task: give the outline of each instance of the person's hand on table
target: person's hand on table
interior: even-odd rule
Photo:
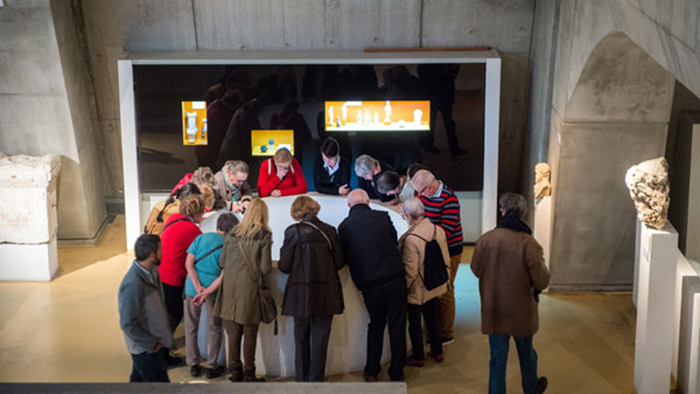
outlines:
[[[281,195],[281,191],[277,189],[276,189],[271,192],[271,196],[276,197],[280,197]]]
[[[243,209],[243,204],[239,204],[235,202],[232,201],[231,204],[231,211],[235,213],[238,213],[242,211]]]
[[[346,184],[339,187],[338,190],[339,195],[347,195],[350,191],[348,184]]]

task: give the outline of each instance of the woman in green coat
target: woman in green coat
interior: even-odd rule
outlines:
[[[268,226],[268,208],[261,199],[257,198],[250,204],[242,221],[229,233],[224,244],[219,264],[223,270],[223,277],[213,314],[222,319],[224,328],[229,339],[229,366],[232,372],[231,381],[265,381],[255,376],[255,354],[258,326],[261,321],[259,287],[259,279],[271,272],[271,256],[272,234]],[[243,347],[244,365],[241,361],[241,339],[245,337]]]

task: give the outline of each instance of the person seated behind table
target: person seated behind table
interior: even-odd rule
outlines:
[[[268,226],[268,208],[264,201],[256,197],[247,209],[242,221],[226,237],[219,263],[224,273],[215,303],[214,315],[223,320],[223,325],[228,337],[228,365],[232,373],[229,379],[234,382],[242,381],[259,382],[265,379],[255,377],[255,356],[258,327],[261,321],[259,284],[271,271],[272,266],[271,259],[272,233]],[[241,364],[241,341],[245,335],[243,346],[243,356],[245,364]]]
[[[184,176],[171,191],[171,195],[172,194],[176,193],[178,189],[187,183],[195,183],[198,187],[202,185],[207,185],[213,189],[216,185],[215,176],[212,170],[208,167],[198,167],[193,173],[189,173]]]
[[[186,358],[187,364],[190,368],[190,374],[194,377],[199,377],[202,371],[200,364],[202,360],[199,352],[198,339],[198,333],[202,302],[205,304],[207,320],[207,356],[206,379],[213,379],[225,373],[225,368],[217,363],[222,341],[222,321],[213,314],[215,296],[210,301],[208,297],[216,292],[222,279],[222,272],[219,266],[219,260],[224,242],[227,235],[239,221],[232,213],[224,213],[218,217],[216,231],[202,234],[197,237],[188,248],[185,266],[188,274],[185,284],[185,298],[184,303]]]
[[[260,197],[272,196],[275,197],[302,194],[307,192],[307,184],[300,166],[297,160],[293,158],[289,150],[281,147],[272,158],[266,160],[261,163],[258,181],[258,193]]]
[[[204,199],[199,195],[190,195],[181,202],[180,212],[172,215],[165,224],[161,237],[163,252],[159,272],[163,287],[166,308],[171,319],[171,328],[173,332],[182,319],[184,311],[182,299],[187,272],[185,266],[187,255],[187,250],[191,243],[202,233],[197,225],[202,221],[205,211]]]
[[[294,323],[296,382],[316,381],[324,381],[328,343],[334,314],[342,314],[344,305],[341,282],[337,272],[343,267],[342,248],[335,228],[319,220],[317,215],[321,208],[318,202],[307,196],[298,196],[291,206],[291,216],[297,222],[286,229],[278,267],[281,272],[290,274],[284,292],[282,315],[293,316]]]
[[[358,187],[366,191],[370,199],[378,199],[383,202],[388,202],[393,198],[378,191],[375,184],[377,178],[383,171],[393,171],[393,168],[386,163],[375,159],[368,155],[364,154],[355,159],[355,171],[358,177]]]
[[[323,194],[338,195],[347,195],[350,190],[349,186],[350,178],[350,163],[348,159],[340,156],[340,147],[338,142],[335,138],[329,137],[324,140],[321,146],[321,159],[316,162],[314,169],[314,180],[316,191]]]
[[[216,185],[215,189],[218,195],[216,209],[225,208],[237,213],[246,209],[252,199],[253,190],[247,182],[249,171],[249,166],[245,162],[238,160],[229,160],[224,165],[220,171],[216,173],[215,177]]]
[[[167,200],[161,201],[155,204],[151,211],[144,227],[144,233],[149,234],[160,235],[166,222],[171,215],[179,212],[181,201],[185,199],[188,196],[194,194],[201,194],[201,192],[197,185],[193,183],[187,183],[171,194]]]
[[[408,291],[408,310],[409,334],[414,354],[406,360],[406,365],[420,367],[424,365],[423,333],[421,321],[421,313],[427,329],[431,351],[427,354],[439,363],[444,361],[440,323],[440,301],[439,297],[447,291],[447,282],[431,290],[426,289],[423,279],[425,275],[425,253],[427,243],[436,239],[440,247],[446,274],[449,275],[449,253],[445,233],[441,228],[431,223],[424,215],[424,207],[420,199],[414,197],[402,203],[402,210],[409,227],[407,231],[399,240],[399,248],[404,262],[406,282]]]

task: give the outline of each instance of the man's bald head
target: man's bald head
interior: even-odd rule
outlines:
[[[351,208],[356,205],[360,204],[369,205],[369,197],[367,193],[362,189],[355,189],[349,193],[348,198],[348,206]]]

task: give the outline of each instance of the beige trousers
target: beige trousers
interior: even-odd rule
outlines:
[[[450,284],[448,287],[448,291],[440,297],[441,321],[441,331],[443,338],[452,338],[454,334],[455,307],[454,284],[456,276],[461,261],[462,253],[450,257]]]
[[[198,331],[202,307],[192,305],[192,296],[187,295],[184,301],[184,306],[186,353],[187,366],[191,366],[198,365],[203,361],[200,355],[198,343]],[[214,299],[210,297],[203,305],[206,310],[207,326],[207,368],[215,368],[217,365],[217,360],[220,352],[222,341],[222,320],[214,315],[213,311],[214,307]]]

